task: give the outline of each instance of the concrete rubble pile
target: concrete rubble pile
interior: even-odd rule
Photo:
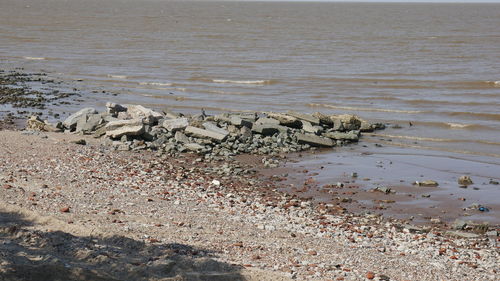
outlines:
[[[65,131],[79,134],[92,135],[96,138],[105,137],[117,150],[137,150],[146,149],[162,151],[169,153],[186,152],[190,151],[213,156],[229,156],[246,153],[257,154],[275,154],[307,150],[313,147],[329,147],[340,146],[358,141],[362,132],[368,132],[385,128],[384,124],[372,124],[353,115],[348,114],[340,115],[326,115],[318,112],[311,115],[297,112],[277,113],[273,112],[257,113],[225,113],[217,115],[208,115],[204,113],[190,116],[173,112],[167,109],[162,112],[158,112],[139,105],[124,105],[108,102],[106,106],[106,112],[99,113],[93,108],[84,108],[68,117],[65,121],[56,125],[52,125],[32,117],[27,124],[27,129],[51,131]]]

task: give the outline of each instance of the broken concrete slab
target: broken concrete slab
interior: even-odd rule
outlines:
[[[86,118],[87,113],[88,114],[97,114],[97,111],[93,108],[88,107],[90,108],[84,108],[73,114],[68,117],[63,123],[64,127],[72,131],[77,128],[76,127],[78,120],[82,118]]]
[[[325,134],[324,135],[329,138],[336,140],[341,140],[358,141],[359,139],[359,133],[356,131],[351,131],[346,133],[338,132],[329,132]]]
[[[175,119],[168,119],[163,121],[162,126],[169,131],[174,132],[185,129],[188,125],[189,127],[189,123],[187,118],[177,118]]]
[[[287,114],[300,120],[309,122],[310,123],[313,125],[319,125],[320,123],[320,119],[312,115],[308,114],[299,113],[294,111],[288,111]]]
[[[205,148],[205,147],[197,143],[186,143],[185,145],[184,143],[184,148],[185,148],[190,151],[199,151]]]
[[[220,142],[224,140],[227,136],[227,135],[222,134],[203,129],[197,128],[192,126],[188,126],[185,130],[185,133],[200,138],[206,138],[214,140]]]
[[[308,144],[314,146],[332,147],[336,144],[335,143],[332,139],[318,136],[311,134],[305,134],[297,133],[296,135],[298,143]]]
[[[250,128],[252,128],[253,124],[253,122],[247,119],[244,119],[238,116],[231,116],[230,119],[230,123],[233,125],[240,127],[244,126]]]
[[[127,111],[127,108],[119,104],[110,102],[108,102],[106,103],[107,113],[114,117],[117,117],[119,112],[123,112]]]
[[[218,133],[224,135],[229,135],[229,132],[226,130],[217,126],[218,125],[212,122],[204,122],[202,125],[205,129],[210,131]]]
[[[293,128],[301,128],[302,124],[299,119],[296,118],[292,116],[286,114],[269,112],[267,113],[266,113],[268,117],[273,118],[279,121],[281,125]]]
[[[273,124],[257,124],[257,123],[253,125],[252,130],[253,132],[268,136],[280,133],[287,133],[291,130],[289,128],[284,126]]]
[[[275,125],[279,125],[280,123],[281,122],[276,119],[267,117],[264,117],[257,119],[256,124],[261,125],[267,125],[271,124]]]
[[[125,105],[127,108],[127,114],[133,119],[141,118],[146,120],[145,122],[148,124],[152,124],[156,122],[160,119],[164,117],[161,113],[154,111],[141,105]]]
[[[190,141],[188,137],[183,133],[181,131],[177,131],[175,134],[174,138],[177,142],[182,143],[189,143]]]
[[[138,125],[128,125],[122,126],[112,130],[107,130],[105,135],[109,136],[114,139],[119,138],[125,135],[128,136],[136,136],[140,135],[144,133],[144,126],[145,125],[142,124]],[[124,121],[129,121],[127,120],[121,120]],[[116,121],[114,122],[118,122],[120,121]]]
[[[101,114],[89,114],[91,115],[86,115],[86,118],[80,118],[77,124],[75,132],[79,133],[80,132],[84,134],[91,134],[96,128],[99,125],[103,122],[103,119]]]

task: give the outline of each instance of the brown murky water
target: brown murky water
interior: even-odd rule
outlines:
[[[159,107],[168,106],[178,110],[196,112],[203,108],[209,113],[227,109],[258,111],[291,109],[306,112],[321,111],[327,113],[355,112],[363,118],[402,125],[401,129],[390,128],[370,137],[395,147],[410,147],[416,151],[413,155],[437,153],[441,159],[465,158],[467,162],[460,162],[464,173],[480,174],[481,178],[500,177],[500,4],[394,4],[194,2],[111,0],[65,1],[61,0],[25,1],[1,0],[0,5],[0,60],[2,70],[23,67],[27,72],[43,71],[76,87],[86,89],[88,95],[81,105],[102,105],[108,100]],[[101,95],[102,90],[113,92],[116,96]],[[490,165],[485,174],[481,165]]]

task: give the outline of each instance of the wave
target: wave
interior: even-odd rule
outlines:
[[[453,129],[480,130],[484,130],[488,131],[491,130],[495,130],[495,128],[488,126],[477,124],[470,124],[447,122],[436,122],[416,121],[412,121],[413,124],[419,126],[425,126],[441,128],[448,129]]]
[[[344,110],[359,111],[366,111],[381,112],[400,113],[413,114],[424,113],[424,111],[414,110],[402,110],[392,109],[372,108],[359,107],[341,106],[329,105],[325,104],[321,104],[311,103],[312,104],[308,104],[308,106],[313,107],[323,107],[327,108]]]
[[[144,86],[173,86],[173,83],[167,83],[151,82],[140,82],[137,84]]]
[[[498,81],[485,81],[487,84],[492,85],[495,87],[500,87],[500,80]]]
[[[27,56],[23,57],[24,59],[31,60],[46,60],[46,58],[44,57],[34,57]]]
[[[477,143],[490,145],[499,146],[500,142],[488,141],[489,140],[465,139],[452,139],[442,138],[422,137],[414,136],[400,135],[396,135],[377,133],[365,133],[365,135],[387,138],[401,139],[419,141],[439,142],[450,143]]]
[[[270,80],[233,80],[217,79],[213,79],[212,82],[215,83],[219,83],[238,84],[250,84],[261,85],[270,84],[273,82]]]
[[[109,74],[106,76],[110,78],[121,79],[126,79],[129,78],[125,75],[115,75]]]

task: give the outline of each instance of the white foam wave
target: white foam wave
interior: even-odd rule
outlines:
[[[167,83],[151,82],[139,82],[139,85],[148,86],[173,86],[173,84],[171,83]]]
[[[471,124],[467,124],[453,123],[445,123],[452,128],[460,128],[458,129],[466,128],[471,126]]]
[[[240,84],[256,84],[261,85],[268,84],[272,81],[268,80],[231,80],[217,79],[213,79],[212,82],[217,83],[221,83]]]
[[[487,83],[496,87],[500,87],[500,80],[498,81],[484,81]]]
[[[125,75],[113,75],[109,74],[106,76],[110,78],[121,79],[127,79],[127,76]]]
[[[27,56],[23,57],[24,59],[31,60],[46,60],[46,58],[42,57],[32,57]]]
[[[384,112],[399,113],[416,114],[421,113],[424,111],[406,110],[387,109],[377,108],[369,108],[359,107],[339,106],[331,105],[319,104],[311,103],[313,104],[309,104],[309,106],[314,107],[322,107],[336,109],[344,110],[359,111],[363,111]]]

